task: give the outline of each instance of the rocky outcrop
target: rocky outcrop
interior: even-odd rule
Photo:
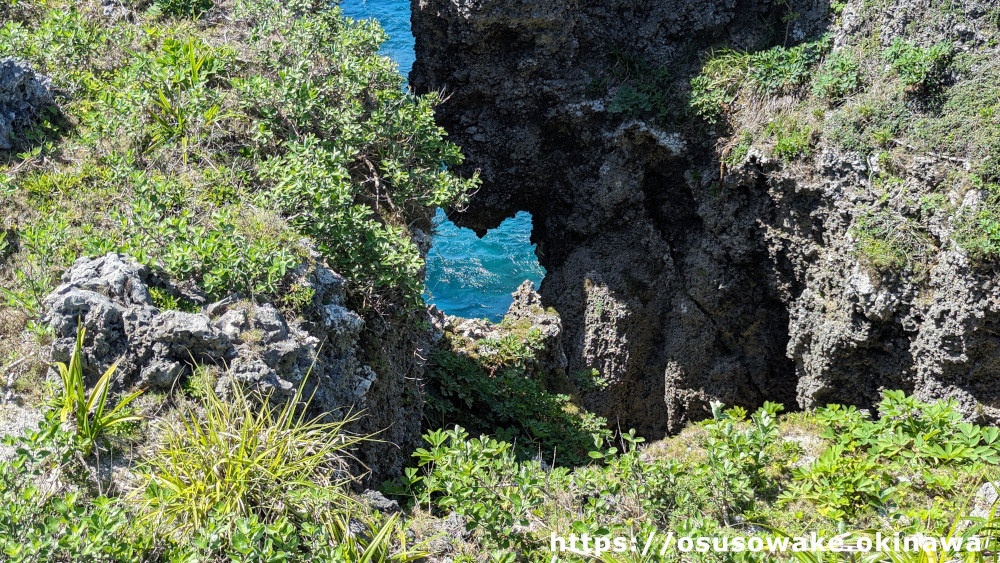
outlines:
[[[435,328],[438,341],[446,333],[451,333],[460,338],[473,342],[487,339],[495,341],[512,334],[523,337],[530,332],[537,335],[537,348],[528,362],[526,370],[530,375],[555,380],[566,380],[568,361],[563,347],[562,336],[563,329],[560,315],[555,311],[544,307],[532,281],[526,280],[512,294],[512,303],[502,321],[494,323],[482,318],[464,318],[445,314],[432,305],[429,310],[430,319]]]
[[[466,168],[482,170],[483,187],[465,212],[450,214],[457,223],[483,232],[522,209],[532,213],[539,260],[548,273],[541,286],[542,302],[561,314],[569,372],[597,368],[610,386],[585,394],[585,404],[598,414],[654,437],[709,414],[710,400],[753,407],[768,399],[808,407],[835,401],[870,407],[884,388],[915,392],[924,400],[954,396],[967,416],[1000,420],[1000,386],[994,376],[1000,341],[996,275],[971,266],[961,249],[945,244],[924,273],[881,274],[858,259],[851,228],[875,199],[871,183],[878,164],[832,146],[820,146],[812,160],[792,167],[753,150],[721,174],[718,156],[723,134],[679,109],[703,60],[698,55],[717,45],[753,50],[777,30],[789,44],[820,35],[832,22],[829,2],[804,0],[776,3],[753,0],[515,2],[508,0],[412,0],[417,59],[409,81],[419,92],[444,91],[438,119],[467,155]],[[619,86],[642,72],[657,75],[658,116],[624,110]],[[871,34],[856,2],[849,2],[832,33],[838,46]],[[912,163],[914,194],[929,193],[954,160]],[[883,46],[908,29],[906,21],[924,8],[902,1],[899,10],[885,9]],[[949,23],[943,18],[937,40],[949,37]],[[970,2],[969,17],[986,17]],[[958,39],[969,49],[985,41]]]
[[[707,412],[710,399],[750,406],[766,398],[792,402],[795,396],[794,366],[784,355],[788,317],[775,290],[776,269],[760,267],[768,252],[753,211],[771,212],[750,194],[719,208],[694,184],[690,170],[708,156],[682,134],[610,113],[603,102],[587,100],[586,89],[607,70],[612,51],[635,45],[636,56],[685,67],[688,53],[730,34],[754,41],[754,20],[770,16],[768,3],[719,1],[647,3],[642,9],[627,2],[453,2],[413,1],[417,62],[409,81],[419,90],[445,90],[449,99],[439,110],[440,121],[468,156],[467,167],[481,169],[484,185],[467,212],[453,217],[458,223],[483,231],[522,209],[532,213],[539,258],[548,273],[541,288],[544,303],[559,311],[565,330],[563,339],[571,372],[596,368],[609,383],[608,389],[588,393],[586,405],[598,414],[649,435],[661,434]]]
[[[234,383],[270,395],[272,401],[280,401],[293,395],[302,384],[315,412],[344,416],[348,411],[368,413],[357,430],[366,434],[382,431],[401,418],[412,418],[400,396],[388,397],[384,386],[375,390],[379,399],[370,402],[370,394],[379,379],[375,372],[361,361],[361,330],[365,321],[344,305],[344,279],[319,263],[295,271],[296,283],[308,287],[314,296],[299,318],[289,319],[272,305],[255,303],[234,295],[191,312],[156,308],[149,288],[169,294],[177,292],[168,280],[124,255],[110,254],[95,258],[81,258],[63,275],[62,283],[44,301],[47,322],[53,327],[52,361],[68,363],[74,347],[79,323],[87,329],[82,351],[85,375],[90,383],[117,361],[116,387],[136,387],[166,391],[177,389],[197,365],[209,366],[220,375],[216,390],[224,396]],[[390,445],[373,442],[360,455],[378,479],[397,471],[406,454],[389,454],[385,449],[415,440],[419,429],[403,422]],[[387,386],[402,395],[402,386]]]
[[[10,150],[14,147],[13,142],[18,135],[32,125],[43,110],[54,103],[51,82],[47,77],[36,73],[28,63],[9,57],[0,59],[0,150]]]
[[[44,300],[47,318],[55,333],[52,349],[53,361],[68,362],[75,344],[77,327],[81,323],[87,330],[83,350],[84,373],[92,381],[117,361],[118,384],[167,391],[178,386],[196,365],[215,366],[224,374],[217,389],[223,393],[234,381],[272,396],[275,401],[291,396],[304,380],[315,390],[314,406],[326,413],[349,405],[362,404],[375,375],[357,360],[357,341],[363,320],[342,305],[343,279],[319,265],[302,280],[315,291],[316,324],[289,323],[274,306],[243,301],[236,295],[209,305],[197,313],[158,309],[152,302],[150,286],[170,289],[168,282],[124,255],[110,254],[97,258],[81,258],[63,275],[63,283]]]

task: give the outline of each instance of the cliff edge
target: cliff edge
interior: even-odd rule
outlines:
[[[539,259],[548,272],[539,292],[562,316],[569,373],[597,368],[610,386],[583,394],[588,409],[648,435],[677,430],[685,421],[707,417],[711,400],[754,407],[769,399],[806,408],[835,401],[871,408],[885,389],[903,389],[927,400],[953,396],[966,417],[1000,419],[1000,339],[996,268],[1000,239],[997,225],[1000,128],[997,109],[1000,11],[986,2],[954,2],[946,9],[908,0],[879,2],[761,1],[476,1],[412,0],[417,61],[409,81],[418,92],[442,91],[448,100],[438,110],[438,120],[468,157],[461,171],[481,170],[483,185],[466,212],[450,214],[458,224],[483,231],[521,210],[532,212]]]

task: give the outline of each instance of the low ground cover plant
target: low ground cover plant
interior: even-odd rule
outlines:
[[[499,326],[505,330],[503,337],[474,339],[448,334],[429,359],[425,414],[427,426],[431,428],[461,426],[472,432],[485,432],[514,445],[513,452],[520,458],[537,457],[559,465],[573,465],[587,462],[595,440],[602,444],[611,437],[605,420],[579,408],[568,394],[547,389],[549,375],[538,365],[537,357],[543,348],[541,331],[526,324],[505,322]]]
[[[478,549],[516,554],[518,560],[549,560],[550,533],[566,538],[571,533],[647,537],[651,530],[683,536],[772,536],[819,534],[828,537],[847,531],[877,529],[887,533],[948,535],[956,521],[965,521],[971,509],[970,500],[983,481],[996,478],[996,428],[964,423],[951,402],[923,403],[900,392],[889,392],[879,405],[877,418],[836,404],[814,412],[777,416],[782,407],[771,403],[753,413],[715,406],[712,420],[692,426],[677,437],[647,447],[633,432],[619,436],[618,447],[594,446],[591,464],[574,468],[549,466],[540,460],[518,461],[509,443],[484,436],[476,438],[460,427],[426,434],[427,447],[414,453],[416,464],[391,491],[421,509],[442,515],[452,511],[465,515]],[[717,560],[718,554],[681,553],[674,546],[669,554],[689,560]],[[777,554],[729,554],[739,560],[772,560]],[[827,553],[820,560],[845,560]],[[979,526],[977,531],[987,537],[993,532]],[[890,560],[885,553],[869,560]],[[968,520],[977,526],[984,520]]]

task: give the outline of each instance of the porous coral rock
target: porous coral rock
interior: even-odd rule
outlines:
[[[0,150],[9,150],[13,148],[12,139],[24,130],[31,126],[46,107],[54,103],[54,98],[50,79],[37,73],[27,62],[10,57],[0,58]]]

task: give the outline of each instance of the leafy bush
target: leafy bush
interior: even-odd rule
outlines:
[[[30,431],[20,438],[5,438],[7,445],[18,447],[14,460],[0,462],[0,496],[5,508],[0,517],[0,551],[7,561],[100,561],[128,563],[134,561],[374,561],[412,561],[426,556],[427,552],[406,539],[397,516],[381,518],[330,510],[304,522],[297,517],[263,518],[257,514],[242,516],[213,509],[201,525],[176,541],[135,516],[135,503],[121,498],[92,497],[85,489],[70,493],[53,491],[52,482],[86,483],[86,469],[80,466],[76,453],[81,444],[74,434],[61,429],[56,413],[50,412],[37,431]]]
[[[816,95],[833,101],[838,100],[857,91],[861,85],[861,81],[858,61],[849,51],[837,51],[827,58],[816,74],[813,84],[813,90]]]
[[[900,467],[909,472],[922,467],[995,465],[1000,459],[1000,429],[962,422],[962,415],[955,411],[956,403],[951,399],[930,404],[923,403],[901,391],[887,391],[878,406],[879,420],[870,420],[855,408],[832,405],[817,411],[817,417],[826,427],[823,436],[834,443],[811,466],[793,470],[796,483],[781,496],[783,503],[807,499],[816,503],[821,514],[834,519],[845,519],[864,509],[884,508],[891,498],[901,496],[897,488],[889,486],[892,472]],[[925,472],[924,480],[934,484],[934,473]],[[948,490],[954,485],[942,481]]]
[[[891,460],[917,461],[933,464],[958,464],[978,462],[994,464],[1000,461],[1000,431],[992,427],[985,428],[962,421],[962,414],[955,410],[957,403],[951,399],[930,404],[924,403],[900,391],[886,391],[878,407],[879,419],[875,421],[868,420],[852,407],[829,406],[818,411],[817,416],[831,427],[824,436],[847,446],[867,446],[869,454]]]
[[[635,115],[643,112],[647,112],[653,109],[649,96],[626,84],[619,87],[615,97],[607,108],[612,113],[625,113],[631,115]]]
[[[745,535],[747,523],[754,522],[754,536],[784,527],[828,537],[856,527],[869,529],[876,521],[878,529],[944,535],[962,509],[962,499],[976,490],[995,451],[998,430],[960,423],[950,403],[923,404],[900,392],[887,392],[879,408],[879,420],[872,420],[853,407],[831,406],[812,414],[797,413],[778,423],[779,405],[769,403],[748,417],[746,410],[713,404],[713,419],[685,430],[669,451],[641,447],[644,441],[632,432],[619,436],[620,448],[596,444],[591,449],[592,463],[573,468],[551,467],[537,459],[519,461],[511,443],[484,436],[474,439],[462,427],[426,433],[427,447],[415,451],[416,467],[408,468],[401,482],[387,484],[387,491],[410,499],[420,508],[441,516],[453,510],[467,517],[467,528],[476,532],[472,540],[480,550],[515,551],[523,560],[549,559],[549,533],[564,537],[572,533],[646,538],[652,532],[674,532],[676,537]],[[802,466],[798,457],[802,451],[793,439],[802,432],[822,432],[824,448],[811,464]],[[969,455],[943,462],[946,444],[969,446]],[[900,435],[912,436],[903,449],[894,449]]]
[[[425,416],[434,425],[459,425],[482,432],[491,432],[504,440],[516,442],[521,456],[541,455],[545,459],[563,464],[585,463],[596,434],[602,440],[611,437],[604,420],[582,411],[573,405],[569,396],[550,392],[543,386],[546,375],[537,368],[536,356],[542,348],[540,331],[533,329],[524,331],[516,329],[499,339],[488,338],[465,343],[465,349],[451,350],[442,347],[433,353],[428,366],[429,392],[426,398]],[[455,337],[451,337],[452,346],[458,348]]]
[[[215,3],[211,0],[155,0],[153,5],[164,15],[182,17],[197,18],[212,8]]]
[[[115,251],[131,254],[180,278],[193,280],[213,298],[234,292],[274,299],[288,290],[288,273],[310,259],[309,248],[317,245],[328,261],[352,282],[350,288],[370,306],[418,305],[422,288],[422,258],[410,240],[411,228],[429,228],[431,209],[443,205],[461,205],[478,179],[462,179],[450,171],[463,157],[433,120],[434,96],[416,97],[406,91],[393,62],[377,54],[385,35],[373,22],[349,22],[334,8],[242,0],[226,10],[226,21],[246,32],[218,35],[167,21],[113,22],[72,6],[50,6],[36,12],[28,22],[11,22],[0,31],[0,55],[27,58],[67,93],[62,111],[77,127],[63,132],[66,147],[85,157],[45,160],[46,166],[30,165],[64,146],[41,143],[24,166],[11,167],[1,217],[15,227],[7,237],[19,240],[18,251],[9,258],[14,279],[3,295],[8,303],[35,311],[64,268],[80,255]],[[170,0],[159,8],[165,13],[196,13],[208,4]]]
[[[281,517],[269,523],[263,521],[256,515],[236,518],[226,513],[212,513],[203,527],[197,529],[188,544],[173,544],[166,549],[170,561],[214,560],[245,561],[333,561],[404,562],[421,560],[430,554],[418,546],[408,547],[408,541],[399,526],[398,515],[391,516],[380,522],[362,521],[350,516],[335,514],[319,522],[297,522]]]
[[[926,48],[918,46],[901,38],[897,37],[883,55],[908,88],[908,92],[918,94],[939,89],[943,85],[946,78],[945,72],[953,57],[953,49],[950,43],[944,42]]]
[[[874,458],[864,454],[854,455],[840,443],[829,447],[811,466],[792,470],[796,483],[781,495],[781,501],[788,502],[807,500],[816,503],[819,514],[839,521],[863,509],[883,507],[896,489],[887,486],[885,474],[878,471],[879,465]]]
[[[989,264],[995,262],[1000,256],[1000,188],[996,185],[989,185],[986,191],[987,195],[986,201],[976,209],[963,211],[958,217],[956,233],[955,237],[960,246],[964,249],[975,262]]]
[[[509,549],[521,546],[527,539],[519,529],[529,526],[535,509],[540,506],[544,497],[542,477],[539,462],[518,463],[515,458],[512,445],[483,436],[477,439],[469,439],[469,434],[459,426],[451,430],[433,431],[424,436],[432,449],[418,449],[414,454],[423,473],[420,477],[414,469],[407,470],[409,493],[416,484],[419,493],[416,497],[417,504],[432,505],[445,511],[454,510],[471,518],[471,525],[482,529],[490,537],[497,547]]]
[[[713,404],[713,420],[706,425],[709,435],[706,441],[708,455],[705,466],[705,473],[712,491],[713,503],[724,518],[735,511],[740,512],[750,507],[758,495],[765,496],[773,492],[775,486],[765,473],[778,457],[774,447],[777,436],[776,416],[784,407],[768,401],[763,407],[753,414],[747,424],[745,410],[737,406],[722,412],[722,404]]]
[[[775,139],[773,151],[778,158],[790,162],[808,156],[812,153],[813,131],[811,127],[800,124],[796,119],[788,117],[782,117],[768,124],[765,130],[766,135]]]
[[[8,437],[3,440],[8,446],[16,447],[16,458],[0,462],[0,498],[5,506],[0,518],[0,551],[11,561],[99,560],[104,561],[128,561],[141,559],[149,545],[130,533],[131,520],[125,506],[102,497],[90,499],[85,492],[56,493],[49,484],[53,479],[74,480],[84,469],[78,466],[76,453],[81,445],[76,435],[62,429],[55,412],[49,412],[37,429],[17,438]]]

